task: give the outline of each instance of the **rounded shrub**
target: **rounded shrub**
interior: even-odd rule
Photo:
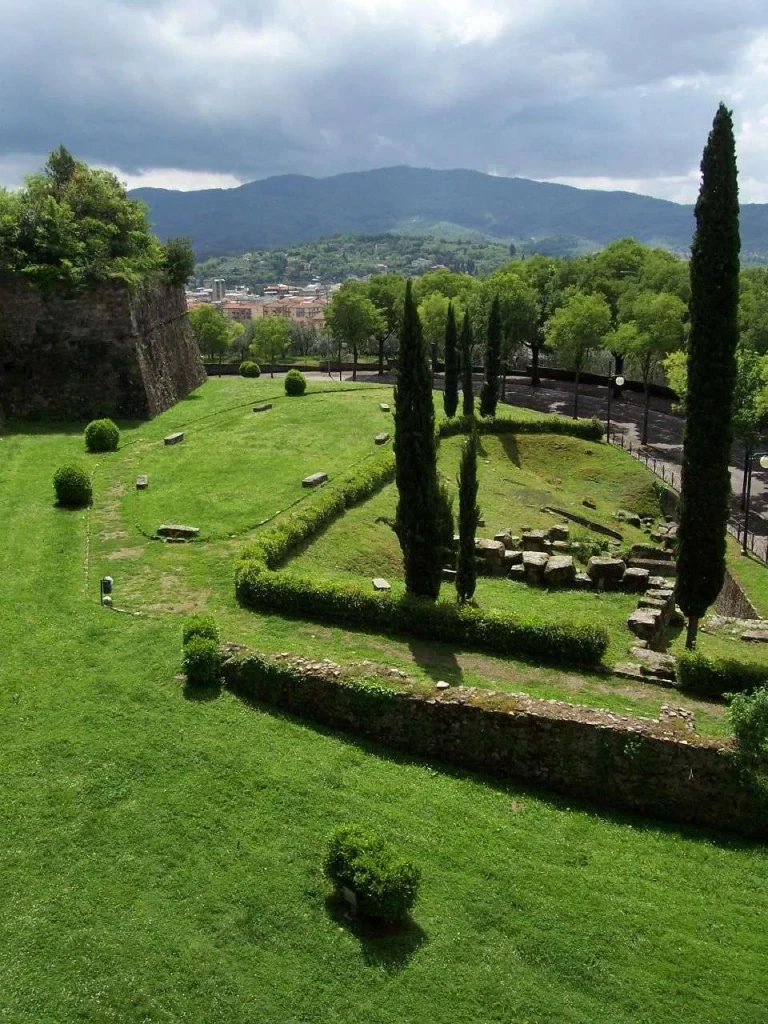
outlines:
[[[249,378],[258,378],[261,372],[258,364],[252,361],[246,360],[241,363],[239,367],[239,372],[242,377]]]
[[[346,825],[335,830],[330,839],[324,866],[325,874],[338,889],[347,888],[353,892],[361,915],[390,922],[399,922],[405,918],[415,903],[420,879],[420,870],[404,859],[373,830],[357,825]]]
[[[768,688],[763,687],[750,694],[731,694],[728,715],[734,734],[739,752],[748,759],[757,760],[768,752]]]
[[[286,394],[290,396],[299,396],[305,393],[307,384],[305,376],[299,371],[295,369],[290,369],[286,375],[284,384]]]
[[[92,486],[90,478],[86,470],[80,465],[74,464],[58,468],[53,480],[57,504],[63,507],[72,508],[81,508],[91,504],[92,500]]]
[[[120,431],[114,422],[110,419],[100,419],[90,422],[85,430],[85,443],[87,451],[93,453],[109,452],[117,450],[120,437]]]
[[[196,687],[211,687],[220,685],[221,671],[221,658],[217,641],[203,636],[192,636],[185,644],[183,650],[183,668],[189,684]]]
[[[219,630],[216,621],[212,616],[202,615],[194,615],[186,618],[183,623],[182,638],[183,645],[185,645],[194,637],[200,637],[212,640],[218,643],[220,639]]]

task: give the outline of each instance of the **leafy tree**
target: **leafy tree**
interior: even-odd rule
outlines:
[[[384,353],[387,342],[397,333],[402,319],[405,284],[404,278],[394,274],[379,274],[371,277],[367,287],[369,297],[381,315],[381,322],[375,333],[378,350],[378,374],[382,377],[384,370]]]
[[[447,322],[448,310],[451,300],[437,292],[432,292],[418,305],[418,311],[423,333],[434,367],[441,344],[444,340]]]
[[[189,310],[188,319],[200,351],[204,353],[212,360],[217,357],[220,365],[224,354],[228,349],[231,335],[230,330],[230,323],[222,312],[217,308],[209,304],[201,304]]]
[[[475,543],[480,512],[477,502],[478,487],[477,470],[477,432],[473,427],[463,446],[458,480],[459,502],[459,544],[457,562],[456,587],[458,603],[464,603],[471,599],[475,591],[477,578]]]
[[[625,309],[627,318],[614,333],[612,349],[629,358],[631,362],[639,371],[644,388],[644,411],[641,441],[643,445],[648,443],[649,386],[652,375],[667,355],[682,345],[685,334],[686,307],[677,296],[665,293],[655,294],[645,291],[636,295]]]
[[[563,364],[574,371],[575,377],[573,418],[578,418],[579,378],[589,353],[602,345],[610,331],[611,325],[610,307],[601,295],[574,291],[562,307],[556,310],[549,322],[546,333],[548,343],[557,353]]]
[[[287,319],[279,316],[263,316],[253,321],[251,329],[251,351],[260,364],[270,364],[270,376],[274,379],[274,366],[285,358],[290,346],[291,338],[291,332],[290,325]]]
[[[353,352],[353,380],[357,379],[358,352],[374,334],[383,330],[384,322],[382,315],[369,297],[366,287],[358,282],[348,281],[336,292],[326,308],[325,315],[325,327],[338,344],[340,375],[341,380],[341,356],[343,344]]]
[[[455,416],[458,405],[458,338],[456,320],[454,312],[453,303],[449,301],[445,330],[445,341],[444,345],[445,359],[445,371],[443,401],[445,414],[449,417]]]
[[[464,417],[470,417],[474,415],[473,374],[472,354],[473,348],[472,328],[468,311],[465,311],[462,326],[460,341],[461,370],[463,398],[462,409]]]
[[[190,238],[170,238],[162,246],[164,264],[163,269],[166,279],[171,285],[179,287],[185,285],[187,281],[194,273],[195,257]]]
[[[228,348],[234,351],[240,360],[244,359],[251,343],[250,332],[246,330],[245,325],[239,322],[233,320],[229,320],[228,325],[229,332],[228,339]]]
[[[488,323],[485,354],[485,377],[480,396],[480,410],[482,416],[494,417],[499,398],[501,369],[502,327],[500,305],[497,295],[492,302]]]
[[[731,113],[720,103],[703,155],[701,188],[695,209],[696,225],[690,264],[691,288],[687,407],[684,441],[676,597],[688,620],[686,647],[695,648],[699,619],[719,594],[725,576],[726,526],[731,489],[729,458],[732,435],[732,409],[738,329],[739,272],[739,210],[735,147]]]
[[[409,280],[406,286],[395,398],[395,432],[394,445],[398,494],[395,528],[403,554],[406,588],[409,593],[433,599],[437,598],[440,589],[444,541],[443,524],[445,519],[437,473],[437,446],[431,372],[427,350],[412,293],[412,286]]]

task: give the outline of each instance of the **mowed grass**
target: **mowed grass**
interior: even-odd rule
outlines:
[[[765,918],[768,906],[765,848],[712,834],[624,817],[368,746],[222,695],[216,700],[191,700],[178,676],[181,605],[198,603],[217,612],[227,635],[303,651],[367,649],[388,659],[391,642],[243,613],[233,605],[229,540],[175,547],[146,540],[132,524],[115,489],[131,485],[135,467],[122,463],[130,448],[98,461],[96,503],[92,512],[61,512],[52,506],[51,474],[81,448],[78,434],[42,430],[6,435],[0,443],[0,772],[0,1020],[14,1024],[86,1022],[348,1022],[458,1024],[501,1022],[711,1022],[757,1024],[765,1019]],[[354,926],[330,904],[320,868],[327,833],[345,819],[376,825],[422,867],[424,880],[412,927],[384,936]],[[135,592],[138,616],[101,610],[95,598],[97,577],[109,568],[115,576],[117,606],[130,580],[146,580]],[[206,414],[229,401],[228,381],[211,381],[192,405]],[[157,439],[184,420],[179,407],[140,430]],[[321,440],[345,443],[329,423]],[[130,545],[142,549],[138,556],[110,557]]]

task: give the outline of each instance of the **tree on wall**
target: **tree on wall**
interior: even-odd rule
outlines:
[[[477,503],[478,486],[477,473],[477,431],[473,428],[463,446],[458,480],[459,502],[459,542],[456,579],[457,600],[462,604],[471,599],[475,591],[477,574],[475,545],[477,528],[480,512]]]
[[[291,333],[289,321],[284,316],[264,316],[253,321],[251,329],[251,351],[259,362],[271,365],[270,376],[274,378],[274,365],[284,358],[289,349],[291,341]]]
[[[553,315],[546,329],[547,343],[556,351],[564,366],[574,371],[575,377],[573,418],[578,418],[579,378],[590,352],[601,346],[611,328],[611,314],[606,300],[600,295],[575,291]]]
[[[437,471],[437,447],[431,373],[428,353],[412,294],[412,286],[409,280],[406,286],[395,398],[395,431],[394,446],[398,495],[395,528],[403,554],[406,589],[411,594],[436,599],[440,589],[444,551],[444,515]]]
[[[473,377],[472,355],[473,343],[472,329],[469,312],[465,310],[462,326],[460,342],[461,369],[463,398],[462,409],[464,417],[470,417],[474,415]]]
[[[452,302],[449,302],[448,312],[445,329],[444,353],[445,361],[445,371],[443,401],[445,414],[449,417],[455,416],[458,405],[458,341],[456,320]]]
[[[480,411],[482,416],[494,417],[500,391],[502,332],[500,304],[498,296],[494,296],[490,310],[486,336],[485,359],[485,377],[480,396]]]
[[[684,441],[676,590],[677,601],[688,618],[686,647],[695,648],[699,620],[718,595],[725,577],[726,531],[731,486],[729,458],[732,435],[732,407],[738,334],[739,266],[740,241],[737,171],[731,111],[720,103],[703,155],[701,187],[695,210],[696,224],[690,263],[691,290],[685,434]]]

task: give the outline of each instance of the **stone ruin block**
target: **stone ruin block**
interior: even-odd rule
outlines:
[[[593,581],[598,589],[615,589],[620,585],[626,569],[624,561],[616,558],[593,556],[589,560],[587,567],[587,573]]]
[[[164,438],[164,446],[172,446],[182,442],[185,436],[184,432],[176,432],[169,435]]]
[[[543,552],[547,551],[549,544],[549,540],[548,531],[542,530],[531,530],[522,534],[522,550],[525,552],[529,551],[534,552]]]
[[[200,529],[196,527],[179,524],[165,524],[158,527],[157,532],[157,536],[185,540],[195,538],[199,535]]]
[[[651,643],[655,642],[663,630],[662,611],[657,608],[637,608],[628,616],[627,625],[630,631],[638,637]]]
[[[541,584],[543,581],[544,573],[549,557],[546,552],[530,551],[523,551],[523,566],[526,582],[533,585]]]
[[[572,585],[576,577],[576,569],[572,557],[568,555],[553,555],[548,558],[543,574],[543,581],[546,586],[553,587],[563,587]]]
[[[328,481],[328,477],[327,473],[321,472],[317,472],[310,475],[302,480],[302,486],[306,488],[312,488]]]
[[[553,541],[568,542],[570,538],[570,530],[568,524],[556,524],[549,528],[548,533],[549,539]]]
[[[575,589],[586,590],[592,589],[593,585],[593,581],[587,573],[583,572],[577,572],[574,578],[573,585]]]
[[[644,592],[648,589],[649,581],[649,572],[647,569],[635,568],[627,568],[621,581],[623,589],[628,592]]]

